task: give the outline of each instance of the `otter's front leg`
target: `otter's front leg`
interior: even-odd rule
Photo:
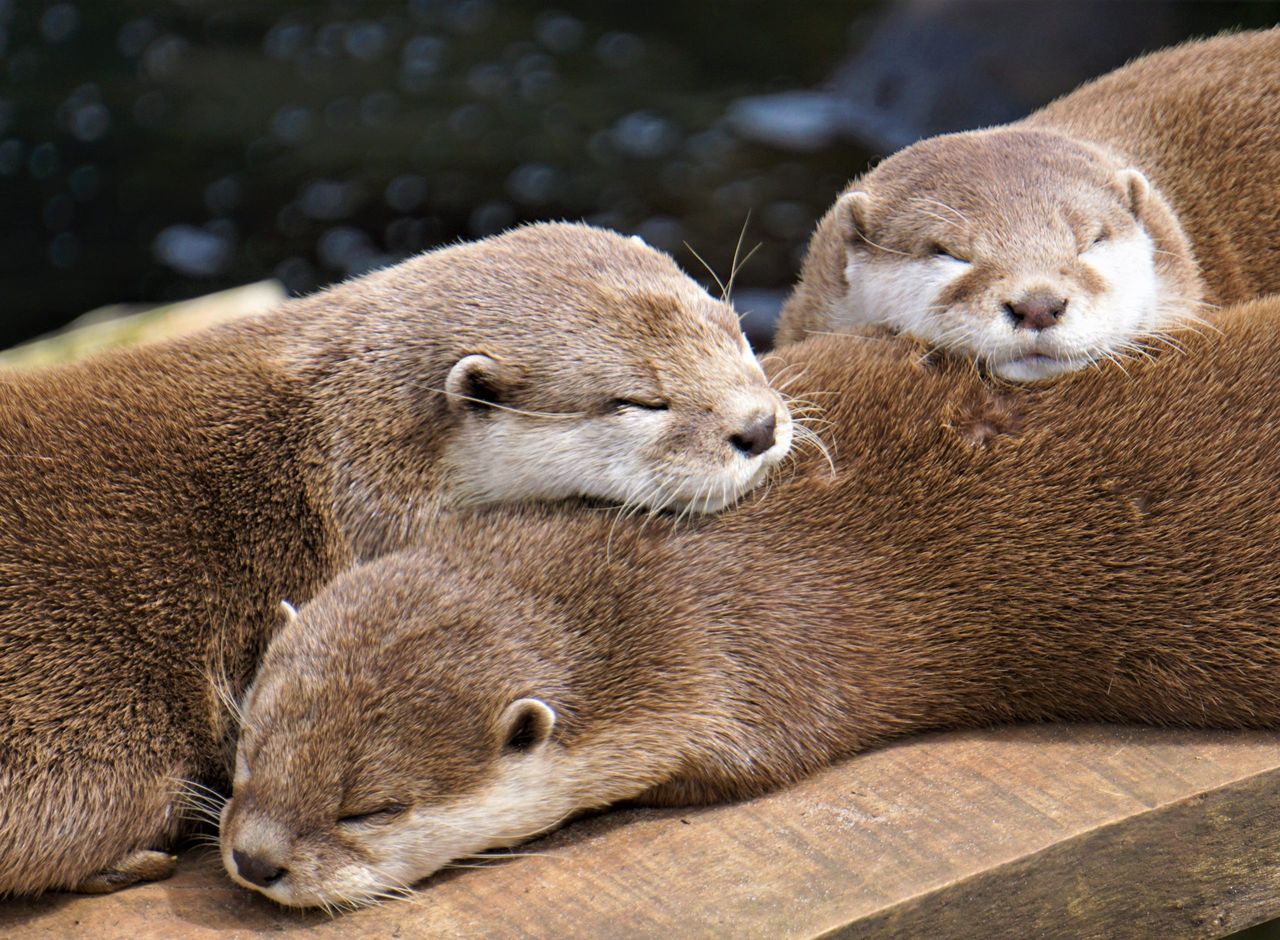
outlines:
[[[102,894],[111,893],[138,883],[163,880],[171,876],[176,868],[177,856],[164,852],[152,850],[139,850],[125,856],[110,866],[90,876],[71,888],[73,892],[89,894]]]

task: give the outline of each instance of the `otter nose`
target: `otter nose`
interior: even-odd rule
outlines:
[[[260,887],[269,887],[281,879],[288,871],[284,868],[276,865],[258,856],[238,850],[233,850],[232,857],[238,872],[245,880]]]
[[[1005,311],[1012,321],[1015,329],[1021,328],[1038,331],[1046,329],[1058,322],[1067,307],[1067,299],[1054,297],[1047,295],[1036,295],[1014,303],[1004,304]]]
[[[749,458],[757,457],[771,448],[775,444],[776,418],[773,414],[752,423],[740,433],[730,436],[729,441],[732,446]]]

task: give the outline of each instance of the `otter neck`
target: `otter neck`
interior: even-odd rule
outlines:
[[[309,390],[313,420],[327,472],[331,511],[356,564],[423,540],[444,506],[446,473],[441,461],[443,445],[456,421],[442,392],[447,372],[457,357],[430,337],[401,335],[399,311],[365,310],[366,317],[395,325],[391,328],[359,330],[346,313],[342,298],[331,296],[346,287],[297,302],[289,317],[297,331],[293,361]]]

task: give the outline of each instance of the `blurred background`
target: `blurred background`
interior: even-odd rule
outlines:
[[[926,135],[1011,120],[1143,51],[1228,28],[1268,26],[1280,21],[1280,3],[945,0],[878,2],[502,2],[498,0],[56,0],[0,0],[0,348],[54,329],[87,310],[109,303],[158,304],[271,278],[296,295],[450,241],[488,235],[529,219],[582,219],[634,234],[672,253],[699,281],[713,282],[692,251],[725,277],[742,230],[746,249],[759,246],[738,276],[735,299],[756,342],[763,341],[798,267],[809,230],[840,188],[873,160]]]

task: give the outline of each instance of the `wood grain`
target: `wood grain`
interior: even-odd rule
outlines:
[[[629,811],[590,818],[523,849],[531,853],[476,870],[451,871],[424,884],[419,898],[338,917],[287,912],[227,882],[213,853],[191,852],[173,879],[103,897],[56,896],[0,903],[0,935],[11,937],[241,937],[285,933],[322,937],[802,937],[835,936],[1023,937],[1042,935],[1173,938],[1219,936],[1280,914],[1280,735],[1042,726],[924,737],[859,757],[787,790],[749,803],[680,812]]]

